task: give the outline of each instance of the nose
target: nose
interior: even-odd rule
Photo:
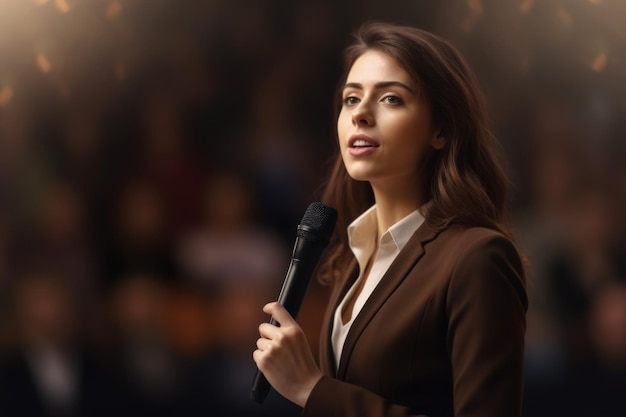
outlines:
[[[366,101],[364,100],[359,103],[359,105],[353,110],[352,117],[352,123],[356,126],[373,126],[375,123],[375,119],[373,114]]]

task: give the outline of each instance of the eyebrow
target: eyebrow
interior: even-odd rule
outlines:
[[[382,89],[394,86],[400,87],[405,89],[411,93],[411,94],[415,94],[411,88],[405,84],[398,81],[382,81],[378,82],[374,85],[375,89]],[[352,88],[362,90],[363,88],[362,84],[358,83],[346,83],[344,87],[344,91],[347,88]]]

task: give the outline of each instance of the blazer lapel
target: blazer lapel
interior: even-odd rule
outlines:
[[[335,375],[337,368],[334,357],[334,351],[332,345],[332,335],[334,320],[334,314],[337,308],[347,293],[358,277],[358,268],[356,259],[353,259],[346,271],[343,277],[336,287],[331,293],[328,302],[329,307],[327,311],[322,330],[322,336],[324,341],[321,360],[322,371],[327,375]]]
[[[439,233],[423,223],[414,234],[393,262],[353,322],[344,344],[337,374],[338,379],[344,379],[353,349],[363,331],[381,307],[401,283],[424,254],[424,245],[435,238]],[[334,310],[342,299],[352,282],[342,289],[341,295],[337,300],[333,300]],[[330,344],[330,332],[327,336]],[[332,333],[332,316],[330,328]]]

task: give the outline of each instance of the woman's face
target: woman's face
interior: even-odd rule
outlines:
[[[431,148],[440,149],[443,145],[443,139],[437,137],[437,132],[432,123],[429,105],[419,94],[417,85],[406,71],[395,59],[384,53],[377,50],[369,50],[359,57],[351,67],[342,94],[342,105],[337,124],[340,151],[348,174],[355,180],[368,181],[375,187],[390,184],[397,186],[401,181],[412,187],[419,183],[423,165]]]

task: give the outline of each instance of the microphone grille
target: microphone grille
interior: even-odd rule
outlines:
[[[298,235],[305,238],[310,237],[326,240],[329,240],[335,227],[337,219],[337,210],[320,202],[313,202],[308,207],[298,228]]]

